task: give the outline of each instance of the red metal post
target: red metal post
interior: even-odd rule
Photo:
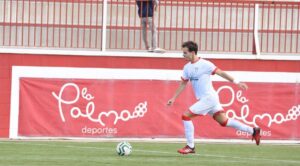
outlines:
[[[84,49],[85,47],[85,43],[86,39],[85,41],[86,27],[86,5],[87,1],[85,0],[84,0],[83,5],[84,5],[83,10],[84,14],[83,23],[83,41],[82,39],[83,45],[82,43]]]
[[[8,43],[10,47],[11,45],[11,39],[12,35],[11,37],[12,33],[12,8],[13,4],[12,6],[12,0],[10,0],[10,13],[9,26],[10,24],[9,29],[9,39],[8,37],[9,41]]]
[[[43,19],[44,15],[43,14],[44,2],[41,2],[41,13],[40,28],[40,42],[39,46],[42,47],[42,46],[43,32],[42,34],[43,30],[43,26],[44,24],[43,23]]]

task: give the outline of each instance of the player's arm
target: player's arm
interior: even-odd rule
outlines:
[[[176,99],[181,93],[185,88],[188,82],[187,80],[182,80],[173,97],[168,101],[167,105],[169,105],[169,106],[173,104],[174,103]]]
[[[235,79],[227,73],[226,72],[221,70],[222,69],[216,69],[215,74],[216,74],[227,80],[236,84],[242,89],[246,89],[244,90],[248,89],[248,87],[245,83],[241,82],[236,79]]]

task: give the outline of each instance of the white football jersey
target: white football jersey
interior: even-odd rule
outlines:
[[[184,66],[183,71],[182,80],[187,81],[191,81],[192,85],[195,95],[198,100],[203,97],[206,96],[210,96],[210,95],[214,96],[216,95],[216,91],[214,89],[212,85],[212,82],[210,77],[214,74],[217,68],[214,64],[207,60],[203,59],[199,59],[198,61],[193,63],[189,62]]]

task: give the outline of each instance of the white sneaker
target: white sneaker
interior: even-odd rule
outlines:
[[[153,49],[153,52],[158,53],[165,53],[167,51],[161,48],[157,47],[158,48]]]
[[[154,52],[154,49],[150,47],[146,50],[149,52]]]

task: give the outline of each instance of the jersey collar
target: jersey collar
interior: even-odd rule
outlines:
[[[191,62],[191,64],[195,64],[197,62],[202,58],[198,57],[197,56],[197,60],[193,62]]]

